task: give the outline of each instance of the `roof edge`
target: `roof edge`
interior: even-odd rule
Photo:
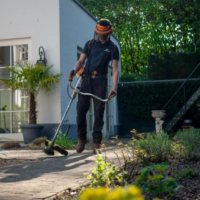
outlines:
[[[87,8],[83,5],[77,0],[71,0],[73,1],[82,9],[91,17],[97,22],[98,21],[98,17],[97,19],[88,9],[87,11]],[[115,35],[116,34],[112,34],[112,36],[119,42],[117,43],[121,42],[119,40]]]

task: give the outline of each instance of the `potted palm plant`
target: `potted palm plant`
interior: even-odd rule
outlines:
[[[38,93],[40,90],[51,91],[51,85],[58,83],[60,79],[61,75],[62,74],[55,74],[51,71],[53,66],[47,67],[45,65],[39,64],[35,64],[29,61],[24,61],[22,62],[16,63],[16,65],[11,67],[6,67],[7,70],[12,73],[12,75],[10,79],[0,79],[1,84],[3,85],[5,89],[11,88],[13,91],[21,89],[25,89],[29,97],[29,124],[27,125],[23,125],[19,126],[21,127],[24,139],[24,143],[27,144],[34,140],[36,138],[41,137],[42,130],[44,127],[43,125],[37,124],[37,109],[36,111],[37,103],[36,98]]]

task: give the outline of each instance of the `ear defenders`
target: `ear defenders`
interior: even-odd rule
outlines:
[[[113,32],[113,30],[112,25],[110,21],[106,19],[102,19],[98,21],[96,26],[95,29],[95,33],[102,35],[112,34]]]

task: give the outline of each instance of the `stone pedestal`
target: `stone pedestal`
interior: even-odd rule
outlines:
[[[164,120],[163,120],[166,114],[165,112],[167,111],[163,110],[153,110],[152,113],[152,117],[155,118],[155,126],[157,135],[159,132],[160,134],[161,129],[162,131],[162,126],[164,122]]]

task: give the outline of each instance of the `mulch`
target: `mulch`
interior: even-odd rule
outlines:
[[[192,178],[188,179],[176,180],[177,183],[179,187],[177,191],[175,193],[175,197],[170,198],[170,199],[175,200],[200,200],[200,161],[192,161],[184,159],[180,159],[182,160],[174,160],[173,164],[168,167],[167,172],[169,175],[170,177],[170,175],[174,178],[173,176],[174,172],[179,171],[183,169],[189,168],[192,169],[196,169],[198,174],[197,177]]]

